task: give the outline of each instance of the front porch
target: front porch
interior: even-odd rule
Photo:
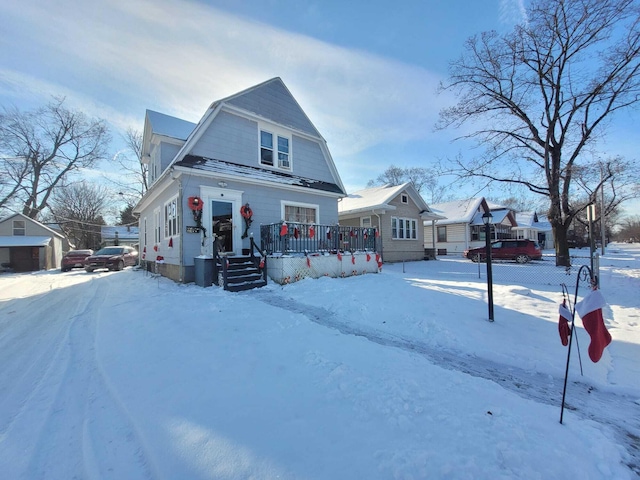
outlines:
[[[382,263],[378,250],[379,244],[379,234],[377,228],[349,227],[334,225],[322,225],[280,222],[273,224],[261,225],[260,250],[266,258],[267,275],[275,282],[281,284],[291,283],[305,278],[334,277],[345,277],[370,273],[378,273]]]

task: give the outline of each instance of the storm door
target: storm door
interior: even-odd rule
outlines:
[[[212,202],[212,228],[213,234],[217,235],[219,252],[224,253],[234,252],[233,239],[233,203],[231,202],[214,200]]]

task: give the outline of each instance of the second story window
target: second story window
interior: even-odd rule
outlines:
[[[290,156],[290,142],[289,138],[271,133],[264,130],[260,130],[260,162],[262,165],[273,166],[287,170],[291,169]]]
[[[13,223],[13,235],[16,236],[25,236],[26,232],[26,222],[23,220],[14,220]]]

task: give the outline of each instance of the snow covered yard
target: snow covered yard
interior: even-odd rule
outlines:
[[[614,244],[601,261],[602,291],[608,303],[604,317],[614,340],[596,365],[585,354],[590,339],[577,319],[584,374],[581,378],[576,351],[572,356],[563,426],[559,421],[566,352],[558,336],[558,305],[562,299],[559,285],[495,284],[495,323],[487,323],[486,282],[467,260],[444,259],[432,262],[385,265],[381,274],[338,279],[305,280],[283,287],[273,283],[260,290],[234,294],[217,289],[178,284],[128,268],[124,272],[7,274],[0,276],[0,458],[1,478],[208,479],[408,479],[431,478],[470,479],[616,479],[635,478],[640,470],[640,246]]]

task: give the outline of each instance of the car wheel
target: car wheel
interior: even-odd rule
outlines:
[[[122,260],[120,260],[117,265],[116,268],[117,271],[119,271],[123,270],[124,266],[124,261]]]
[[[477,263],[479,260],[479,256],[477,255],[473,255],[468,258],[470,258],[472,262]]]
[[[93,271],[93,269],[91,268],[85,268],[85,271],[88,273],[92,273]]]
[[[530,261],[530,257],[526,255],[522,254],[515,256],[515,261],[520,264],[528,263]]]
[[[67,272],[71,269],[68,268],[61,268],[61,272]]]

